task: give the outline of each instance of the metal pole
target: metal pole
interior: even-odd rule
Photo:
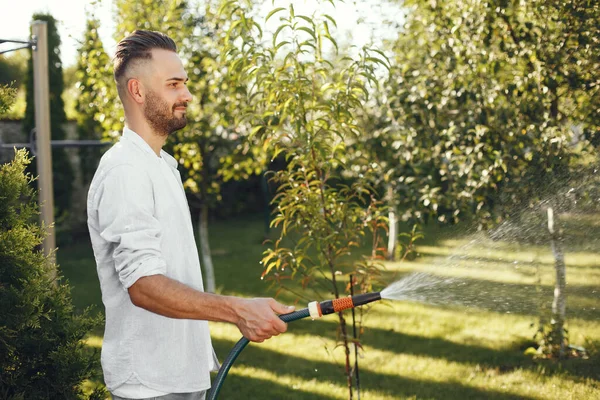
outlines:
[[[39,199],[42,223],[46,229],[47,235],[44,239],[43,246],[44,254],[52,264],[55,256],[54,251],[56,247],[54,231],[54,207],[52,161],[51,144],[50,146],[51,134],[49,96],[48,45],[47,44],[47,23],[43,21],[34,21],[32,25],[33,36],[36,43],[33,49],[35,116],[35,121],[37,136],[37,165],[39,176]],[[52,278],[56,278],[56,269],[51,269]]]

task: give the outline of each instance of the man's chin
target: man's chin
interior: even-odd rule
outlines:
[[[181,129],[185,128],[187,125],[187,119],[185,115],[180,119],[178,121],[177,128],[178,130]]]
[[[187,125],[187,120],[184,116],[184,118],[178,120],[176,124],[173,124],[173,125],[170,130],[170,133],[172,133],[182,129],[186,127]]]

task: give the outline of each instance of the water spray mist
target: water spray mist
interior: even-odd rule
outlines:
[[[323,316],[359,306],[375,301],[380,300],[385,297],[385,291],[368,293],[347,297],[319,302],[314,301],[308,304],[306,308],[287,314],[279,315],[280,319],[286,323],[309,317],[313,319],[317,319]],[[231,367],[241,352],[250,341],[243,336],[233,348],[230,352],[220,368],[206,400],[215,400]]]

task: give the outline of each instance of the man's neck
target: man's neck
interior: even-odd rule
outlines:
[[[137,134],[150,146],[157,156],[159,156],[162,148],[166,142],[167,136],[162,136],[154,132],[150,126],[146,123],[133,123],[127,123],[127,127]]]

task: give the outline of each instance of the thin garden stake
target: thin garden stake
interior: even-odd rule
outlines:
[[[352,314],[353,336],[354,341],[355,359],[355,365],[354,369],[356,377],[357,396],[357,400],[360,400],[360,379],[359,375],[358,354],[358,348],[356,326],[355,315],[355,311],[354,306],[351,310]],[[350,290],[351,296],[354,296],[353,283],[353,277],[354,276],[350,275]]]

